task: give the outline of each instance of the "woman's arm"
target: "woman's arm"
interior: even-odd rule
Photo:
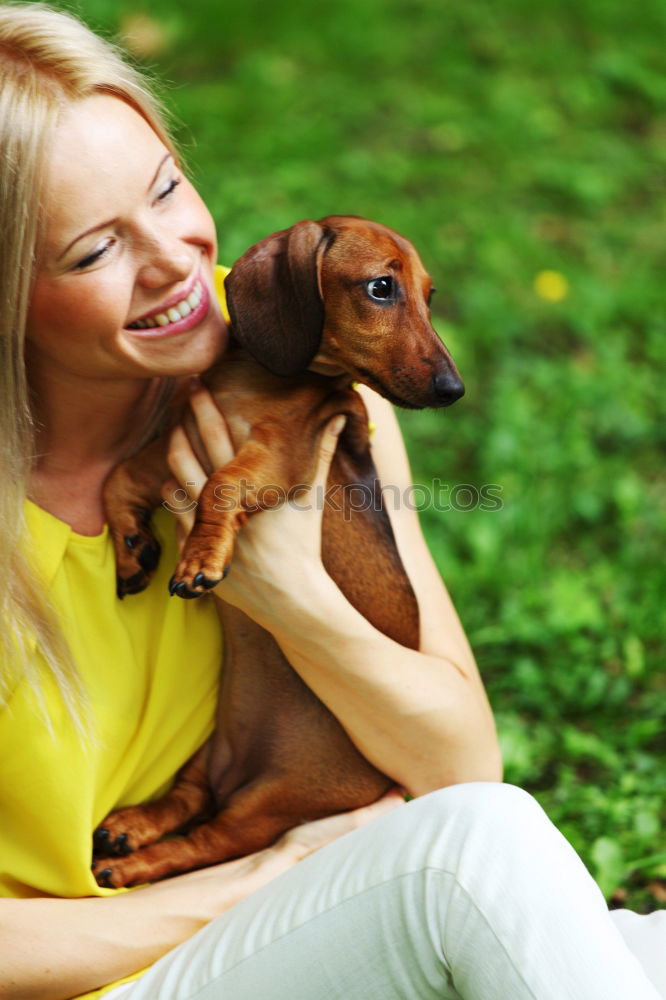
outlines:
[[[324,619],[312,620],[321,612],[307,607],[301,610],[311,621],[273,620],[273,630],[289,661],[342,722],[364,755],[416,796],[447,784],[476,780],[501,780],[502,771],[494,721],[473,655],[450,598],[423,538],[417,512],[400,503],[388,510],[400,553],[418,600],[421,625],[420,651],[407,650],[378,632],[348,604],[333,599],[329,579],[312,578],[308,586],[321,586],[321,603],[330,609]],[[391,405],[365,386],[361,391],[376,429],[373,438],[373,455],[381,483],[398,487],[395,494],[402,497],[412,481],[404,443]]]
[[[322,846],[402,803],[404,797],[394,791],[369,807],[303,825],[288,832],[274,846],[250,856],[176,877],[147,887],[109,897],[74,899],[0,899],[0,999],[5,1000],[64,1000],[129,975],[149,965],[229,908]]]
[[[492,714],[469,645],[423,539],[416,513],[404,507],[390,513],[400,551],[420,604],[422,624],[420,651],[406,649],[376,630],[351,605],[323,569],[320,557],[321,511],[300,509],[287,505],[251,519],[237,540],[232,570],[217,594],[243,610],[273,634],[295,670],[339,719],[363,754],[415,796],[450,783],[477,780],[501,780],[501,764]],[[391,407],[369,390],[362,391],[377,429],[372,449],[382,483],[396,485],[401,491],[410,484],[409,468],[400,432]],[[204,441],[216,467],[226,463],[231,455],[224,423],[207,392],[195,392],[192,403]],[[173,473],[181,483],[201,482],[203,474],[182,432],[173,438],[170,461]],[[335,443],[335,434],[325,435],[315,484],[323,488]]]

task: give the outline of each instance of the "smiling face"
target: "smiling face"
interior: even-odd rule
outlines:
[[[32,378],[124,379],[194,374],[207,369],[226,344],[227,332],[214,291],[213,274],[217,248],[214,225],[209,212],[156,133],[138,113],[120,99],[100,93],[68,106],[59,123],[48,164],[44,191],[45,237],[39,256],[26,330],[28,365]]]

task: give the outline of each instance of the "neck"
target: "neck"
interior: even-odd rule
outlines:
[[[144,435],[160,386],[159,380],[90,381],[82,385],[52,379],[42,385],[31,384],[36,431],[36,457],[29,484],[29,496],[34,502],[70,525],[81,534],[98,534],[103,528],[102,485],[107,475],[118,462],[136,450]]]

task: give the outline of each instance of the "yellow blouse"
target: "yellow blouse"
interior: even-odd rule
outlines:
[[[193,602],[169,597],[168,582],[176,562],[175,517],[162,508],[155,513],[153,523],[162,546],[161,564],[146,591],[120,600],[116,597],[114,552],[107,527],[96,537],[82,536],[45,511],[26,500],[26,518],[30,547],[87,690],[94,732],[85,740],[72,722],[47,671],[43,670],[43,693],[50,729],[29,684],[19,683],[0,719],[0,896],[18,897],[49,896],[70,898],[114,893],[98,887],[90,870],[92,831],[112,809],[157,797],[168,788],[176,772],[212,731],[222,647],[221,634],[213,599],[207,595]],[[221,285],[225,272],[215,275]]]

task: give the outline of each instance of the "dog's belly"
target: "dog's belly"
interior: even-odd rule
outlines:
[[[224,604],[222,618],[225,641],[225,660],[221,685],[217,731],[211,755],[209,777],[218,806],[240,788],[251,785],[257,811],[278,807],[292,819],[288,825],[373,802],[390,785],[390,780],[366,760],[354,746],[338,721],[312,692],[289,665],[272,636],[238,610]],[[341,451],[335,457],[328,484],[330,500],[324,511],[322,553],[325,567],[352,605],[380,630],[403,645],[417,649],[419,638],[419,619],[416,599],[399,557],[389,521],[375,487],[376,473],[368,452],[363,464]],[[361,483],[365,486],[354,495],[349,488]],[[274,796],[276,784],[282,788],[281,796]],[[258,791],[262,785],[266,788],[265,800]]]

